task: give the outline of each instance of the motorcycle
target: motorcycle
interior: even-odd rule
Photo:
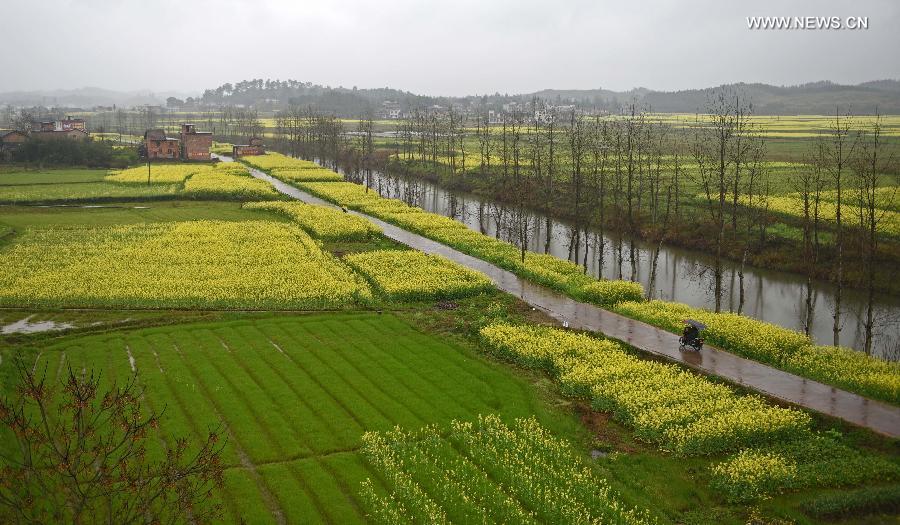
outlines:
[[[707,326],[697,321],[691,320],[684,320],[685,326],[682,336],[679,339],[679,350],[685,350],[690,348],[696,351],[700,351],[704,343],[704,339],[699,335]]]

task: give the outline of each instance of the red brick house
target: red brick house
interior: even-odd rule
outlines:
[[[181,124],[181,131],[182,157],[187,160],[211,160],[210,150],[212,143],[212,132],[198,132],[193,124]]]
[[[15,147],[27,141],[29,136],[23,132],[15,130],[0,130],[0,149],[11,148]]]
[[[181,157],[181,151],[179,139],[172,137],[168,137],[163,129],[156,129],[154,130],[147,130],[144,135],[144,145],[147,158],[152,159],[177,159]]]
[[[265,155],[265,148],[261,138],[251,138],[248,145],[233,145],[233,158],[237,158],[246,156],[261,155]]]

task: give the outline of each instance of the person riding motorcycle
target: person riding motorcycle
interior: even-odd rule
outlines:
[[[699,330],[695,325],[687,324],[683,330],[683,334],[684,342],[688,344],[694,341],[699,335]]]

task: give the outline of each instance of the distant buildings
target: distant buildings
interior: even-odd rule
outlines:
[[[381,108],[378,113],[379,118],[386,119],[397,120],[402,118],[402,112],[399,103],[392,101],[384,101]]]
[[[32,123],[32,128],[31,137],[39,139],[56,139],[87,140],[89,135],[86,129],[85,120],[80,118],[74,118],[67,115],[65,119],[40,121]]]
[[[247,145],[233,145],[232,155],[235,159],[246,156],[263,155],[265,154],[265,148],[262,139],[258,138],[251,138]]]
[[[212,132],[197,132],[193,124],[182,124],[179,138],[168,136],[164,129],[157,129],[147,130],[144,135],[144,155],[150,159],[177,159],[202,161],[211,159],[210,150],[212,143]]]
[[[54,120],[37,122],[33,127],[33,131],[42,133],[51,132],[61,132],[65,131],[78,130],[86,132],[85,120],[80,118],[74,118],[67,115],[65,119]]]

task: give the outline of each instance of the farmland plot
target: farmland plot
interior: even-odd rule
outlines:
[[[0,253],[0,264],[6,269],[0,277],[0,304],[11,306],[53,306],[219,308],[283,308],[302,309],[333,308],[369,301],[371,294],[364,282],[296,226],[268,221],[184,221],[116,226],[71,226],[27,230]]]
[[[451,420],[474,421],[478,414],[496,413],[505,423],[536,414],[543,426],[570,433],[577,423],[565,416],[551,413],[524,380],[514,377],[511,372],[467,355],[463,349],[417,331],[391,314],[342,314],[262,318],[122,331],[86,336],[71,336],[42,350],[36,364],[52,379],[67,367],[102,369],[106,381],[123,380],[134,371],[144,391],[146,404],[157,410],[167,407],[160,438],[151,443],[171,442],[174,436],[186,436],[196,444],[210,427],[222,423],[228,440],[223,459],[228,466],[222,498],[228,522],[271,523],[277,511],[291,523],[359,523],[365,521],[366,507],[362,491],[364,479],[378,497],[388,494],[376,469],[360,454],[365,431],[387,432],[397,425],[413,429],[432,424],[447,425]],[[0,453],[9,453],[10,440],[0,432]],[[161,444],[148,453],[161,455]],[[7,354],[0,368],[9,368]]]

